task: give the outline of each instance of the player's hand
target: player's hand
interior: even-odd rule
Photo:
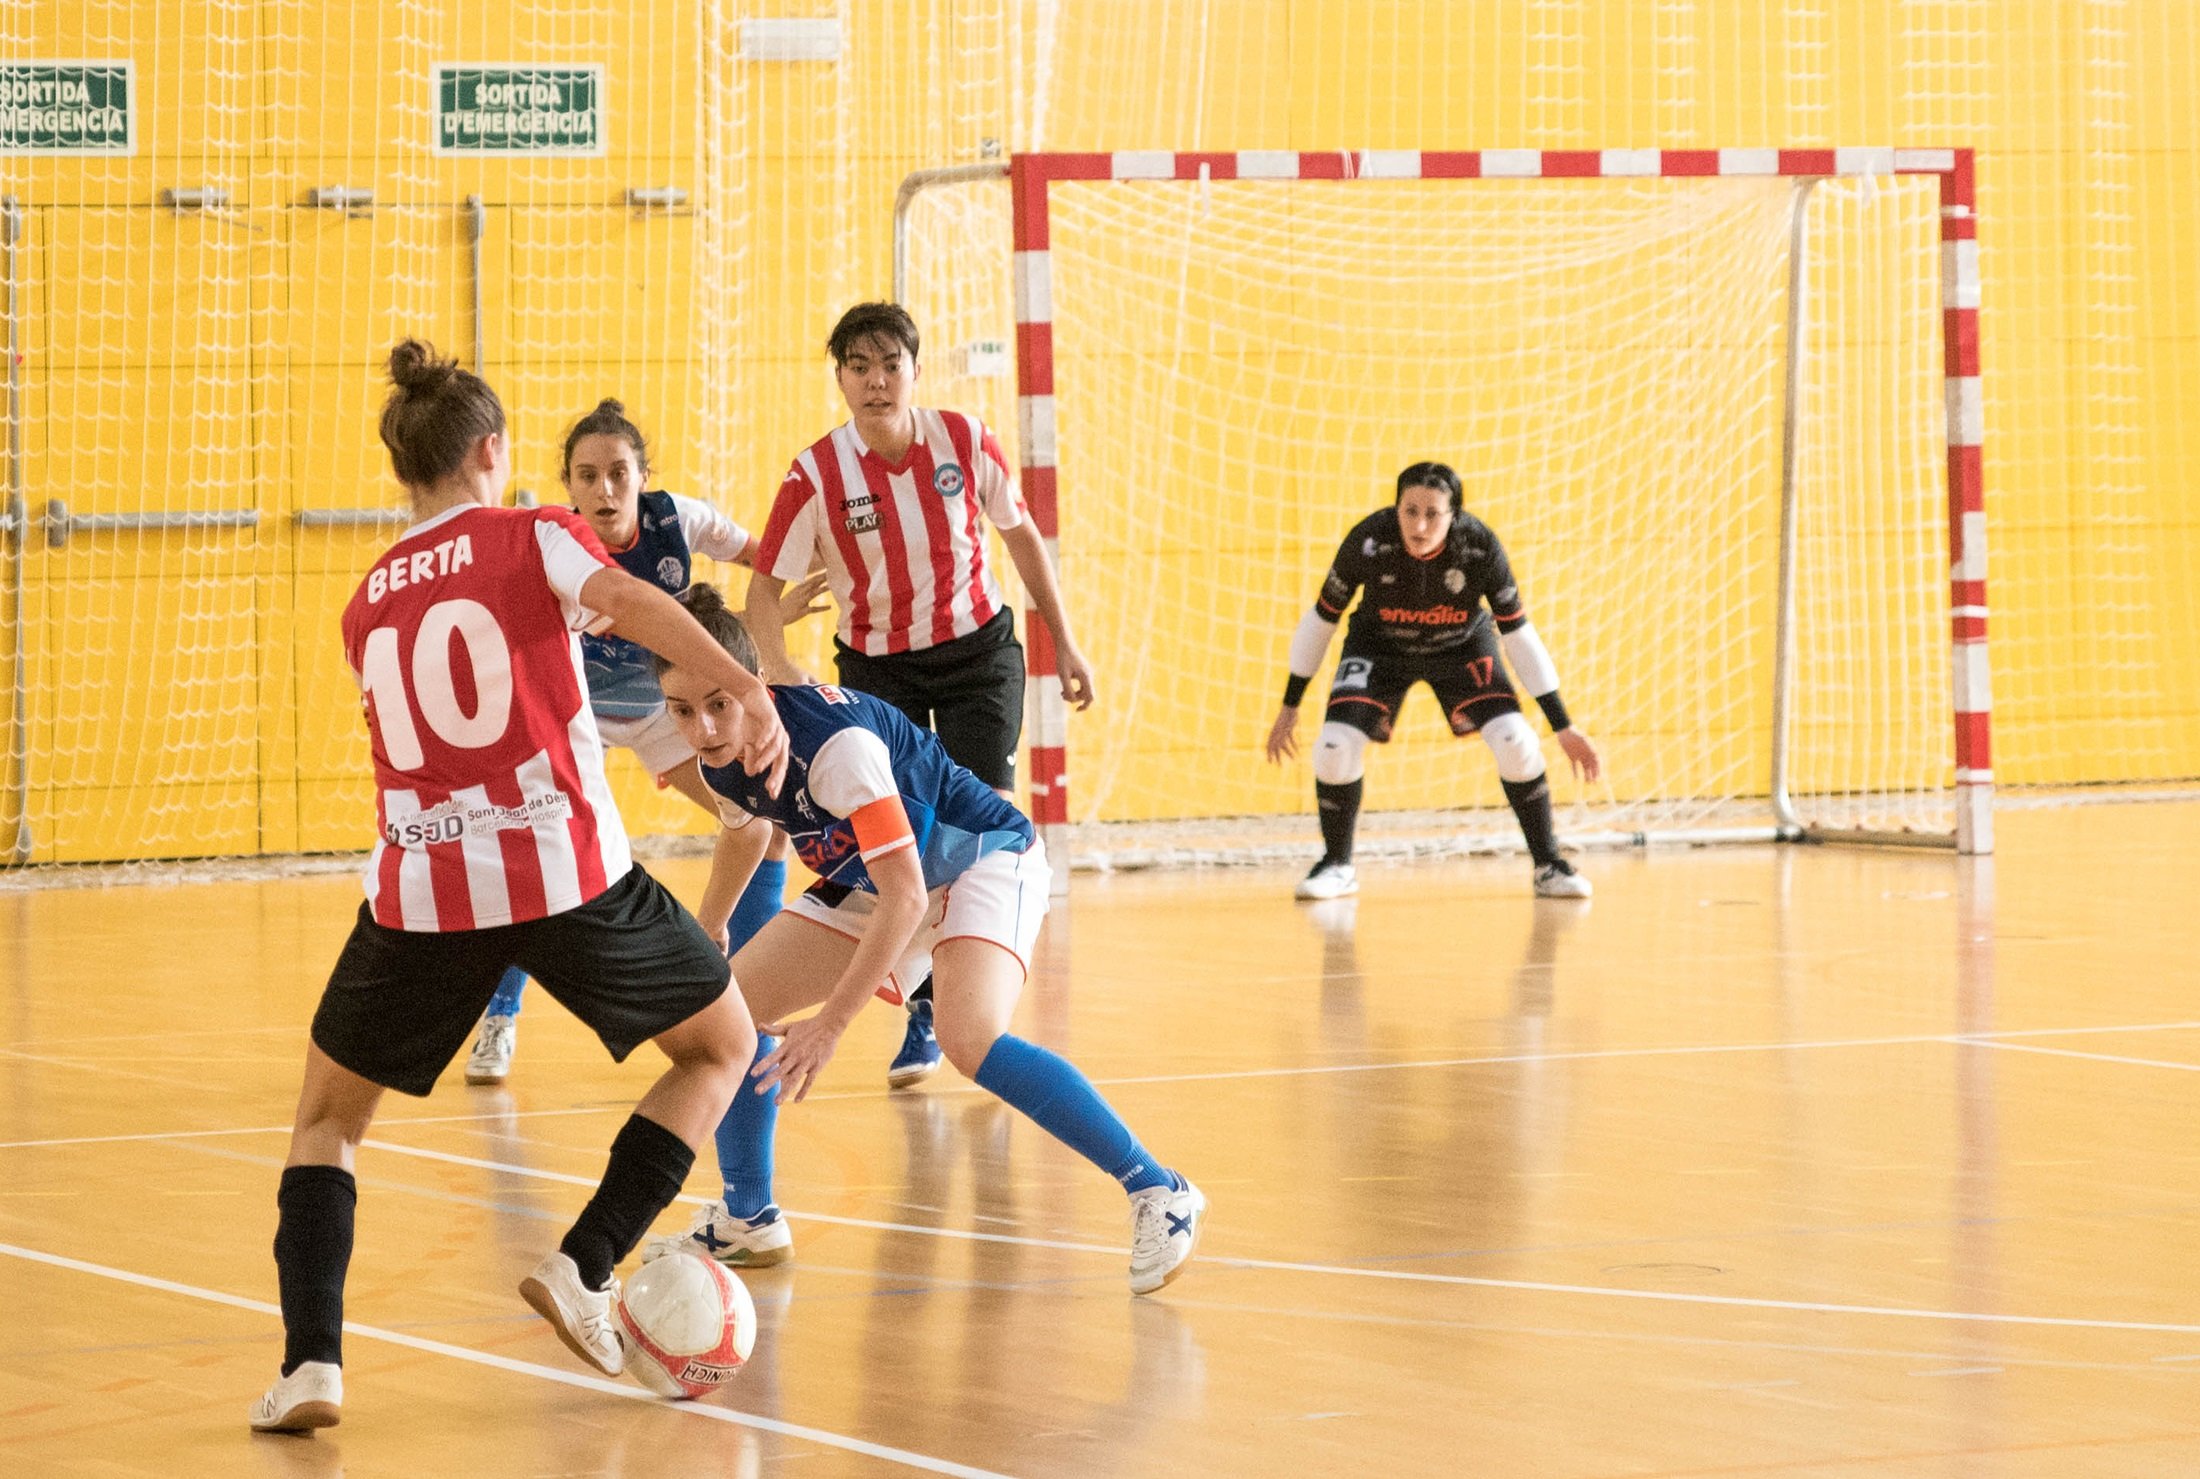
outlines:
[[[781,625],[790,625],[809,616],[831,610],[831,602],[822,598],[828,583],[827,572],[822,569],[812,572],[794,584],[784,588],[779,599]]]
[[[1093,675],[1089,666],[1080,652],[1073,647],[1063,646],[1057,650],[1057,667],[1063,699],[1072,707],[1081,710],[1089,708],[1095,700],[1096,693]]]
[[[1595,782],[1601,774],[1601,763],[1599,753],[1590,738],[1576,727],[1570,727],[1557,733],[1555,737],[1567,757],[1574,772],[1585,781]]]
[[[741,739],[736,749],[736,759],[750,776],[765,776],[767,793],[776,797],[779,793],[787,771],[790,755],[788,737],[768,691],[760,686],[746,688],[735,699],[741,714]]]
[[[801,1102],[832,1055],[845,1025],[823,1011],[790,1024],[765,1024],[758,1027],[760,1034],[781,1037],[780,1045],[759,1062],[754,1072],[757,1094],[773,1094],[777,1103]]]
[[[1273,722],[1265,742],[1265,752],[1269,762],[1280,764],[1285,757],[1296,757],[1298,750],[1296,732],[1299,710],[1292,706],[1282,706]]]
[[[714,928],[707,924],[703,926],[706,934],[717,948],[721,954],[730,954],[730,921]]]

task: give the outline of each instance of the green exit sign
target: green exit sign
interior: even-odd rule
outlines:
[[[606,113],[602,65],[553,65],[438,63],[433,67],[435,153],[506,155],[603,155],[606,149]]]
[[[37,60],[0,62],[0,154],[130,155],[135,152],[133,63],[126,60]]]

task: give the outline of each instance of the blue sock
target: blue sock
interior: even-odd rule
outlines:
[[[1058,1054],[1006,1033],[996,1040],[976,1073],[976,1082],[1032,1119],[1044,1129],[1115,1178],[1129,1192],[1177,1185],[1172,1173],[1153,1159],[1119,1116],[1078,1069]]]
[[[732,1215],[749,1220],[771,1205],[774,1168],[774,1141],[777,1113],[776,1098],[755,1093],[754,1064],[775,1049],[779,1039],[760,1035],[756,1057],[714,1135],[724,1188],[724,1203]]]
[[[522,997],[528,978],[525,972],[516,967],[509,967],[500,980],[487,1009],[487,1016],[517,1016],[520,1012]]]
[[[760,863],[732,911],[728,924],[729,954],[736,952],[759,932],[783,907],[787,868],[785,860],[768,859]]]

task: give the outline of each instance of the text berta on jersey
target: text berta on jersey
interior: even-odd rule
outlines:
[[[475,562],[470,537],[462,533],[427,550],[398,555],[373,569],[367,580],[366,593],[369,604],[377,603],[391,592],[460,570]]]

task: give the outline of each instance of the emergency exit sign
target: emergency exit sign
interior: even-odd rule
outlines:
[[[439,63],[433,68],[435,152],[441,154],[534,155],[602,155],[606,149],[606,109],[602,65],[554,65]]]

